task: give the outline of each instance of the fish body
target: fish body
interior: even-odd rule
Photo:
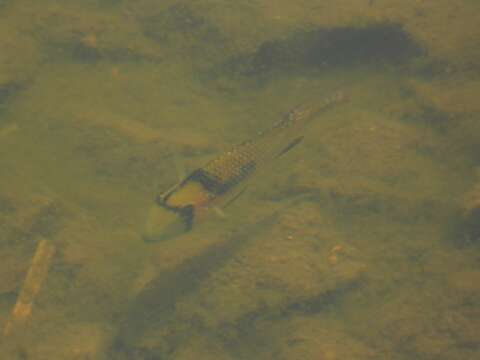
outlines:
[[[151,210],[145,230],[144,238],[147,242],[170,238],[191,230],[194,224],[205,211],[214,207],[225,207],[238,197],[244,190],[248,179],[254,174],[274,160],[296,146],[302,140],[304,127],[319,114],[345,99],[342,93],[336,93],[320,102],[299,106],[286,113],[281,119],[268,129],[259,133],[254,137],[241,143],[207,163],[206,165],[195,170],[178,184],[166,192],[156,197],[155,204]]]

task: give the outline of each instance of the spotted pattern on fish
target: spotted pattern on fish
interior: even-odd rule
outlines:
[[[187,220],[188,227],[191,228],[196,208],[207,206],[218,199],[223,198],[228,202],[228,198],[231,194],[230,199],[238,195],[238,191],[233,190],[259,169],[264,167],[267,163],[284,154],[300,142],[303,138],[302,133],[306,124],[321,112],[325,111],[335,104],[344,100],[343,94],[339,92],[321,102],[317,102],[307,105],[297,107],[286,113],[280,120],[267,130],[260,132],[251,139],[243,142],[209,162],[205,166],[195,170],[175,187],[161,196],[157,196],[157,204],[170,210],[177,212]]]

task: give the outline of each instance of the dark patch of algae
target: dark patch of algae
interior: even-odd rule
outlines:
[[[31,315],[0,340],[1,359],[326,359],[479,359],[480,275],[477,252],[480,242],[479,148],[480,32],[477,19],[480,7],[476,1],[330,0],[232,2],[156,1],[0,1],[0,325],[3,334],[39,241],[48,241],[56,250],[46,279],[33,300]],[[215,154],[271,125],[283,112],[304,101],[323,97],[340,88],[350,97],[349,103],[325,115],[309,128],[303,144],[252,183],[245,195],[229,208],[227,220],[209,220],[183,238],[154,245],[145,245],[138,235],[155,192],[176,182],[175,157],[182,156],[188,169],[199,166]]]

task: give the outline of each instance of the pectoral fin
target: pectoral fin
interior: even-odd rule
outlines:
[[[299,136],[301,137],[296,138],[292,141],[284,148],[278,153],[277,157],[279,157],[283,155],[292,149],[302,141],[304,137],[303,136]]]
[[[191,204],[180,209],[179,212],[180,216],[184,222],[186,231],[190,231],[192,229],[193,225],[195,212],[194,213],[194,208]]]
[[[212,206],[214,207],[212,208],[217,216],[220,218],[224,219],[228,217],[227,216],[225,212],[220,208],[216,206]]]

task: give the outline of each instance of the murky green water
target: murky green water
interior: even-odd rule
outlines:
[[[480,359],[480,274],[478,253],[480,241],[480,111],[477,98],[480,87],[480,32],[476,23],[480,6],[472,1],[323,0],[230,2],[159,1],[0,1],[0,346],[2,359],[286,359]],[[236,144],[271,126],[282,114],[301,103],[323,98],[341,89],[350,101],[324,114],[308,127],[303,143],[279,159],[250,183],[246,192],[226,210],[226,218],[211,217],[194,226],[192,232],[171,241],[146,244],[140,234],[156,194],[178,182],[178,167],[191,171]]]

